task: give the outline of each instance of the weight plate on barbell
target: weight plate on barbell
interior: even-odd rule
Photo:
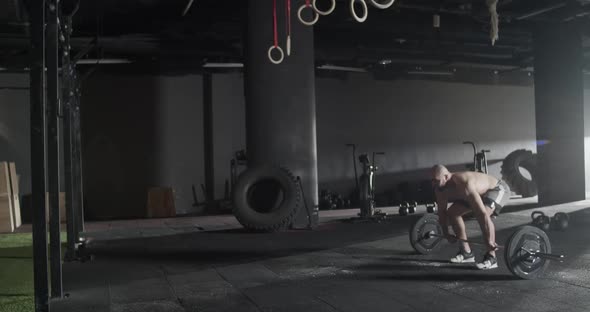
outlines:
[[[442,235],[442,228],[439,223],[437,215],[429,214],[425,214],[415,223],[412,226],[410,230],[410,242],[413,248],[418,252],[425,255],[433,252],[438,250],[441,245],[440,243],[442,239],[441,237],[436,237],[432,236],[426,239],[424,238],[425,234],[431,231],[438,235]]]
[[[549,264],[549,260],[529,254],[527,251],[547,253],[551,253],[551,245],[547,234],[542,230],[536,227],[525,225],[520,228],[509,237],[505,246],[505,259],[508,269],[516,276],[523,279],[534,279],[542,275]]]

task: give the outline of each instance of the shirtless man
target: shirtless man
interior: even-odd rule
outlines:
[[[497,247],[495,240],[495,228],[491,218],[492,214],[498,214],[508,200],[510,193],[509,187],[505,182],[487,174],[476,172],[458,172],[452,173],[445,167],[441,165],[435,165],[432,169],[432,182],[435,189],[435,193],[438,209],[439,222],[443,230],[443,234],[450,242],[454,242],[458,238],[467,240],[465,226],[462,216],[469,212],[473,212],[481,228],[487,247],[487,252],[482,262],[477,264],[478,269],[492,269],[498,267],[495,251]],[[450,260],[455,263],[475,263],[475,257],[468,243],[462,241],[462,247],[457,255]],[[455,236],[449,234],[448,223],[452,226]],[[453,203],[446,209],[449,202]]]

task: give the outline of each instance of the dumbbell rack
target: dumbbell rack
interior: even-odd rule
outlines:
[[[404,216],[408,215],[409,214],[413,214],[416,212],[416,208],[419,204],[415,201],[413,202],[403,202],[400,204],[399,211],[399,215]],[[437,210],[436,205],[433,203],[428,203],[425,205],[428,213],[435,213]]]

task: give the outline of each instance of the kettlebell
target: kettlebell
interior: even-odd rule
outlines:
[[[566,213],[560,212],[558,212],[552,217],[551,222],[551,228],[554,230],[565,231],[569,225],[569,217]]]
[[[551,222],[550,218],[540,211],[533,211],[531,215],[532,221],[532,225],[536,226],[544,231],[549,231],[551,227]]]

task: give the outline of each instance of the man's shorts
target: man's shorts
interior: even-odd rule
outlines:
[[[489,190],[484,194],[482,196],[482,200],[485,205],[490,208],[494,209],[494,214],[499,216],[499,213],[508,201],[510,196],[510,189],[506,182],[500,179],[497,184],[494,188]]]
[[[494,215],[499,215],[501,210],[508,201],[510,196],[510,189],[506,182],[502,180],[499,180],[496,186],[485,193],[481,196],[483,202],[485,206],[489,208],[494,209]],[[470,207],[469,203],[464,200],[457,200],[453,202],[464,205],[466,207]]]

